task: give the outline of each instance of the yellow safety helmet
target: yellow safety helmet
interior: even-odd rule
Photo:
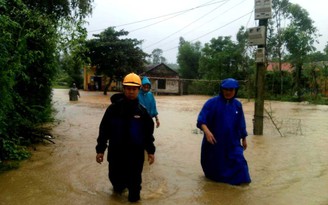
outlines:
[[[140,87],[141,85],[141,79],[138,75],[134,73],[131,73],[129,74],[124,77],[123,84],[125,86],[129,86]]]

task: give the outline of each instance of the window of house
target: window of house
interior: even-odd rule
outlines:
[[[166,80],[164,79],[159,79],[158,82],[158,89],[166,89]]]

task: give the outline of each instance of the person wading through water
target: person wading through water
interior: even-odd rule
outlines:
[[[138,95],[141,84],[141,80],[139,76],[134,73],[127,74],[123,81],[123,93],[114,94],[111,98],[112,103],[107,109],[101,121],[99,129],[99,134],[97,139],[96,152],[96,161],[99,163],[103,163],[104,153],[107,147],[108,175],[109,179],[113,187],[113,191],[118,194],[121,194],[127,188],[129,192],[128,199],[131,202],[136,202],[140,200],[140,195],[142,179],[142,174],[145,150],[147,151],[149,164],[153,164],[155,160],[155,149],[153,133],[154,131],[154,123],[151,117],[143,106],[139,104]]]
[[[251,182],[247,162],[244,157],[243,153],[247,147],[247,143],[246,139],[247,135],[245,118],[241,102],[235,98],[238,91],[239,85],[235,79],[229,78],[224,80],[223,80],[220,86],[220,92],[219,96],[213,97],[206,102],[200,112],[197,121],[197,127],[204,131],[204,135],[201,150],[201,163],[205,176],[210,179],[216,181],[236,185],[247,184]]]

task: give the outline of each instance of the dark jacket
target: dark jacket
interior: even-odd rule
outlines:
[[[154,124],[152,119],[145,108],[139,104],[138,99],[132,101],[125,98],[124,94],[116,94],[111,97],[112,103],[107,109],[102,119],[99,129],[99,136],[98,136],[96,149],[97,153],[104,153],[104,152],[108,146],[109,152],[116,150],[120,152],[131,152],[131,148],[140,150],[146,150],[150,154],[154,154],[155,150],[153,133],[154,129]]]

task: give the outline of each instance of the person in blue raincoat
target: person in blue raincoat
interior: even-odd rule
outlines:
[[[150,91],[151,87],[151,83],[148,77],[144,76],[142,79],[142,86],[139,92],[138,97],[140,104],[141,104],[145,107],[152,118],[155,118],[156,123],[156,127],[157,129],[160,125],[160,122],[158,117],[158,113],[156,105],[156,101],[152,92]]]
[[[243,153],[247,147],[247,143],[246,139],[247,135],[245,118],[241,102],[235,98],[239,87],[238,81],[232,78],[229,78],[222,81],[219,95],[210,99],[205,103],[198,116],[197,123],[197,127],[201,129],[204,133],[201,149],[201,165],[206,178],[216,181],[235,185],[247,184],[251,182],[251,179],[249,174],[248,165]]]

